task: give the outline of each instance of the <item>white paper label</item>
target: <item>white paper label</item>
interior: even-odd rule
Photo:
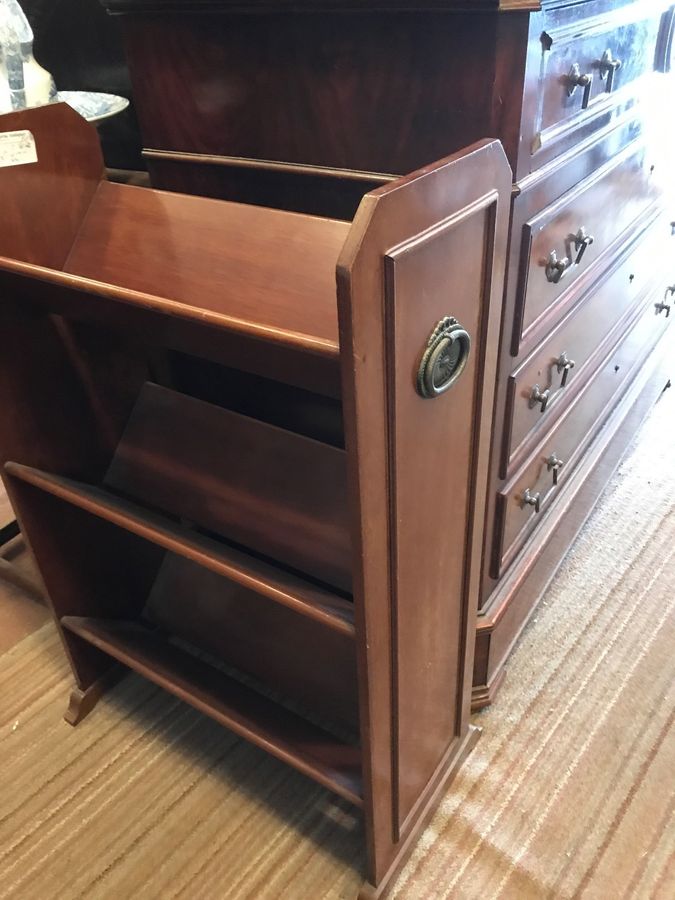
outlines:
[[[0,132],[0,167],[7,167],[34,163],[38,161],[35,140],[32,133],[26,130],[7,132]]]

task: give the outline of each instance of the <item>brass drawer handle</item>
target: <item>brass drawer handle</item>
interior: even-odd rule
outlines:
[[[562,352],[556,361],[557,373],[562,375],[560,386],[563,389],[566,385],[570,371],[575,367],[575,361],[569,358],[567,352]]]
[[[568,255],[559,259],[556,250],[551,250],[545,268],[545,276],[550,283],[558,283],[572,266],[579,265],[588,247],[594,243],[594,237],[586,232],[585,226],[581,226],[574,235],[570,235],[567,239]],[[577,255],[572,260],[572,247]]]
[[[533,506],[536,514],[540,512],[540,504],[541,496],[540,492],[532,493],[528,487],[524,492],[522,498],[522,504],[523,508],[528,505]]]
[[[656,314],[659,315],[664,311],[666,312],[666,318],[668,318],[670,314],[671,306],[670,304],[665,302],[665,300],[670,295],[675,295],[675,284],[674,284],[666,288],[664,300],[659,302],[655,303]]]
[[[660,301],[655,304],[656,314],[660,315],[661,312],[666,311],[666,318],[668,318],[670,314],[670,310],[671,308],[670,304]]]
[[[608,48],[604,52],[597,64],[601,80],[606,80],[606,91],[611,92],[613,88],[613,83],[615,74],[622,65],[622,61],[618,59],[613,58],[612,51]]]
[[[588,234],[583,226],[581,226],[573,237],[573,242],[577,255],[574,262],[575,266],[579,264],[588,246],[592,245],[594,241],[593,236]]]
[[[548,402],[550,398],[550,389],[543,390],[542,392],[538,384],[532,388],[530,395],[530,406],[532,407],[539,403],[541,413],[544,413],[547,407]]]
[[[573,63],[566,78],[566,90],[569,97],[573,96],[579,87],[583,88],[582,109],[586,109],[590,98],[590,91],[592,84],[592,74],[588,73],[582,73],[578,63]]]
[[[553,485],[557,487],[558,481],[558,473],[560,468],[564,465],[564,461],[558,457],[554,452],[548,458],[546,461],[548,471],[553,473]]]
[[[469,334],[454,317],[446,316],[437,323],[428,340],[419,365],[417,377],[417,391],[423,398],[436,398],[449,389],[461,375],[465,368],[469,358],[471,347],[471,339]]]
[[[545,268],[545,276],[550,283],[557,284],[564,276],[571,263],[570,259],[566,257],[559,259],[555,250],[551,250]]]

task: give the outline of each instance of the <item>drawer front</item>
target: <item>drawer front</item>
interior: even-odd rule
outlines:
[[[675,316],[666,317],[665,312],[658,312],[655,306],[664,296],[660,289],[641,307],[637,317],[627,327],[621,340],[602,365],[593,379],[579,395],[539,448],[537,452],[504,489],[498,493],[492,575],[497,578],[514,557],[536,525],[544,511],[568,478],[600,423],[611,410],[613,398],[639,368],[643,360]]]
[[[628,148],[590,177],[525,223],[521,248],[521,273],[516,300],[516,334],[524,340],[543,328],[543,321],[576,281],[621,235],[659,196],[660,184],[643,144]]]
[[[675,254],[675,245],[669,223],[660,218],[648,231],[636,248],[622,258],[609,274],[603,276],[536,350],[509,376],[503,452],[500,475],[505,477],[517,458],[527,452],[526,445],[536,440],[539,429],[548,426],[557,416],[559,406],[583,380],[592,360],[602,352],[602,346],[618,323],[628,314],[654,276],[655,267],[664,264],[670,252]]]
[[[539,72],[537,112],[533,153],[617,102],[616,96],[624,87],[629,94],[639,77],[653,70],[659,33],[662,4],[640,1],[578,21],[578,6],[562,11],[556,21],[549,23],[541,39],[541,58]]]

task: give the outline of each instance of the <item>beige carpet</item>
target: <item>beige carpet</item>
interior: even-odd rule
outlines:
[[[475,718],[486,731],[430,826],[392,894],[399,900],[431,898],[675,898],[674,770],[675,565],[675,394],[673,390],[659,403],[640,440],[574,548],[514,654],[506,682],[493,708]],[[350,807],[133,675],[116,688],[76,730],[62,723],[70,677],[50,625],[0,656],[0,897],[42,900],[161,898],[335,900],[354,896],[360,881],[362,828]]]

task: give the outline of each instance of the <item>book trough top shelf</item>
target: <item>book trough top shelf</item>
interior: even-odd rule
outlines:
[[[272,209],[117,184],[106,181],[100,149],[87,124],[65,104],[54,104],[30,119],[40,165],[17,166],[3,189],[3,205],[9,219],[18,225],[3,243],[0,272],[33,279],[32,294],[38,293],[34,282],[61,287],[67,293],[77,293],[80,309],[100,298],[261,340],[274,345],[338,361],[339,351],[336,293],[336,265],[351,225],[347,222]],[[57,150],[49,136],[56,128],[68,130]],[[17,130],[26,123],[16,114]],[[49,208],[59,209],[59,215],[46,215]],[[12,115],[7,115],[5,127],[11,128]]]

